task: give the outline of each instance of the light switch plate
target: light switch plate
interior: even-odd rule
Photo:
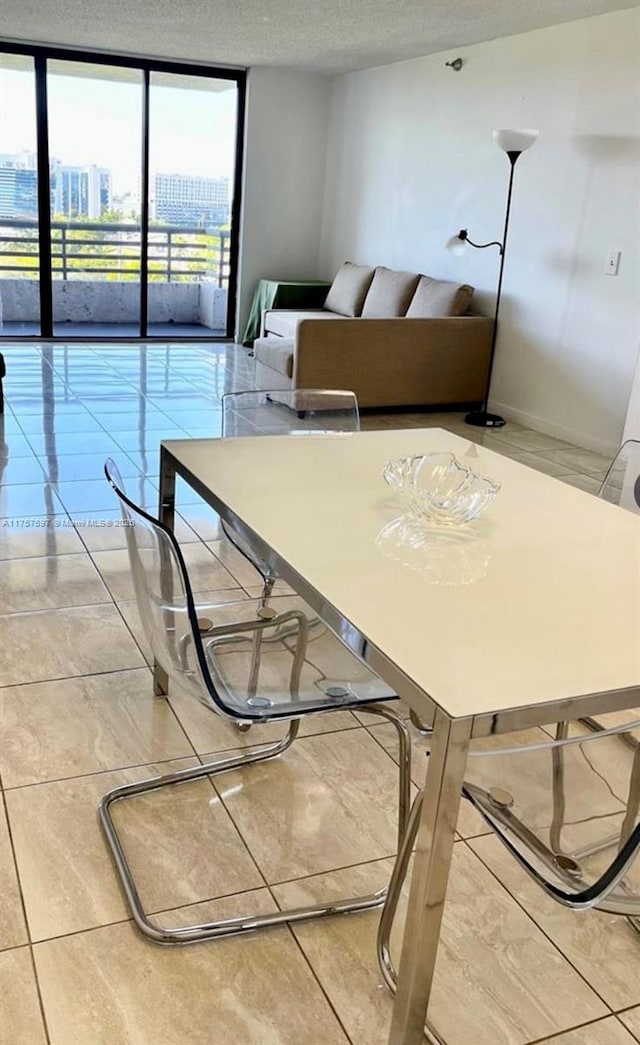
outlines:
[[[618,272],[621,255],[621,251],[610,251],[607,257],[604,270],[606,275],[617,276]]]

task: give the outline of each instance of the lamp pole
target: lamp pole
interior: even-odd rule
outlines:
[[[499,248],[500,264],[494,312],[494,318],[484,399],[479,409],[469,412],[465,417],[465,422],[476,427],[495,428],[504,426],[506,422],[500,415],[490,413],[487,409],[498,333],[498,325],[512,197],[515,165],[520,155],[534,144],[540,133],[536,130],[505,130],[494,131],[493,136],[496,143],[506,155],[510,164],[510,170],[502,241],[493,241],[481,244],[473,242],[469,237],[466,229],[462,229],[448,242],[447,247],[455,253],[459,253],[466,243],[475,248],[480,249],[495,246]]]
[[[479,410],[469,412],[465,417],[465,423],[479,427],[503,427],[506,422],[499,414],[488,413],[488,403],[498,332],[498,321],[500,306],[511,204],[515,166],[517,160],[522,153],[510,151],[507,153],[510,163],[510,171],[503,234],[501,243],[495,243],[499,246],[500,264],[494,313],[494,318],[485,395],[483,402]]]

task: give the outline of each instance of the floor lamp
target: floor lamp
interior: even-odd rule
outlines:
[[[510,170],[503,235],[501,241],[493,241],[481,244],[473,242],[469,237],[467,229],[462,229],[448,241],[447,248],[458,255],[463,252],[467,244],[479,250],[494,246],[499,247],[500,263],[488,373],[484,400],[479,410],[475,410],[465,415],[465,423],[479,427],[492,428],[504,426],[505,420],[499,415],[487,411],[498,329],[498,322],[511,204],[515,165],[520,155],[534,144],[539,135],[539,131],[530,129],[522,130],[502,129],[493,131],[493,137],[498,147],[504,151],[510,161]]]

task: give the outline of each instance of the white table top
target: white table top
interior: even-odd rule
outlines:
[[[163,441],[168,450],[340,613],[452,717],[482,714],[640,685],[640,517],[438,428],[379,431],[345,435],[207,440]],[[503,485],[494,503],[459,542],[445,533],[422,553],[406,553],[379,533],[403,512],[381,475],[385,462],[398,456],[446,449]]]

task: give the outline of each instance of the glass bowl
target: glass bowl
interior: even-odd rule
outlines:
[[[479,517],[493,501],[500,488],[500,484],[487,477],[479,475],[464,465],[451,452],[438,452],[404,457],[388,462],[383,473],[384,479],[401,497],[408,512],[422,520],[440,525],[455,526],[467,523]]]

